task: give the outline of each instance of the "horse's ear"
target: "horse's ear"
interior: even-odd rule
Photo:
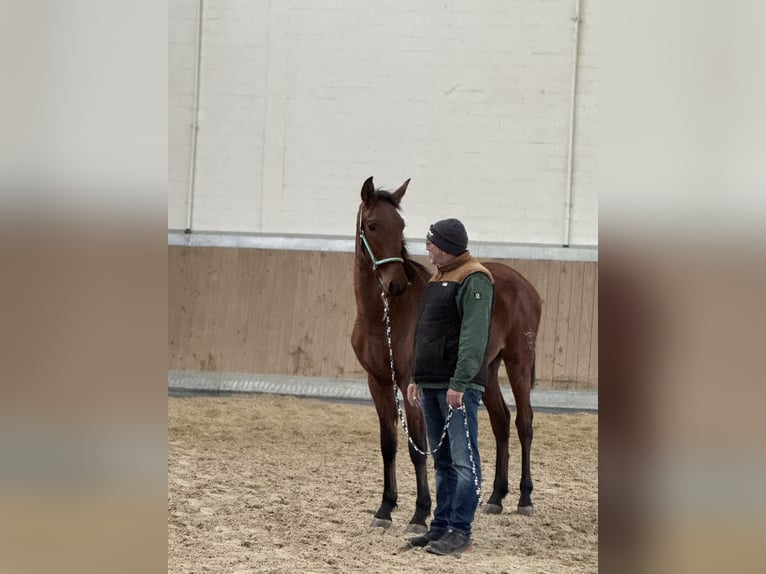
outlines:
[[[364,203],[369,206],[373,201],[375,197],[375,190],[373,182],[373,178],[371,175],[364,183],[361,190],[361,198]]]
[[[392,195],[392,196],[396,203],[398,205],[405,194],[407,188],[410,181],[409,177]]]

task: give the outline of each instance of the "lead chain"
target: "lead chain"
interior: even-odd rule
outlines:
[[[438,445],[434,449],[427,452],[422,451],[415,443],[411,436],[409,429],[402,411],[399,395],[399,391],[396,381],[392,345],[390,314],[389,304],[385,292],[381,285],[381,296],[384,308],[384,319],[386,330],[386,339],[389,357],[389,364],[392,383],[398,416],[409,443],[416,452],[425,456],[436,454],[441,447],[447,434],[451,419],[455,411],[463,411],[464,426],[474,482],[476,495],[479,500],[479,506],[484,505],[481,496],[481,488],[476,468],[465,406],[461,405],[457,410],[448,405],[448,413]]]

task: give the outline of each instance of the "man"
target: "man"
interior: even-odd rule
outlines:
[[[488,375],[486,358],[493,302],[493,277],[467,250],[468,238],[464,225],[456,218],[435,222],[427,235],[426,248],[436,270],[427,286],[421,303],[415,335],[415,351],[412,381],[407,390],[408,401],[415,406],[421,405],[424,414],[429,445],[432,451],[439,444],[449,410],[463,408],[453,413],[443,444],[433,456],[436,488],[436,506],[430,528],[426,534],[410,539],[410,545],[424,547],[430,552],[443,555],[465,552],[470,547],[472,523],[478,503],[477,487],[482,481],[478,445],[478,407]],[[469,446],[464,417],[468,420]]]

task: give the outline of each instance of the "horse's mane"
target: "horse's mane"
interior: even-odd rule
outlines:
[[[421,279],[424,282],[428,282],[432,274],[430,270],[425,266],[417,261],[406,256],[406,247],[404,247],[403,252],[405,252],[403,257],[405,260],[405,272],[410,280],[417,278]]]
[[[427,267],[410,257],[407,248],[406,239],[402,246],[401,256],[405,261],[405,271],[407,276],[410,280],[417,279],[427,282],[431,275],[431,271]],[[382,189],[375,189],[375,195],[376,199],[385,201],[395,207],[397,211],[401,211],[400,205],[393,197],[392,192]]]
[[[392,192],[379,188],[375,190],[375,195],[376,199],[378,199],[386,201],[395,207],[399,212],[401,209],[399,204],[393,197]]]

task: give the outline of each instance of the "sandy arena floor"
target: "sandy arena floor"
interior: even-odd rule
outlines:
[[[510,479],[512,487],[501,516],[477,514],[473,532],[474,552],[442,558],[407,546],[403,531],[414,509],[415,483],[404,437],[400,430],[398,465],[399,506],[389,531],[368,528],[382,493],[382,461],[379,451],[378,422],[373,405],[342,404],[271,395],[243,395],[228,397],[168,397],[168,573],[373,573],[380,572],[409,573],[590,573],[598,571],[598,416],[593,414],[558,414],[536,413],[532,460],[534,515],[528,518],[515,513],[520,453],[512,424]],[[480,449],[488,497],[494,470],[494,443],[486,410],[480,411]],[[433,472],[429,469],[429,483],[433,492]]]

